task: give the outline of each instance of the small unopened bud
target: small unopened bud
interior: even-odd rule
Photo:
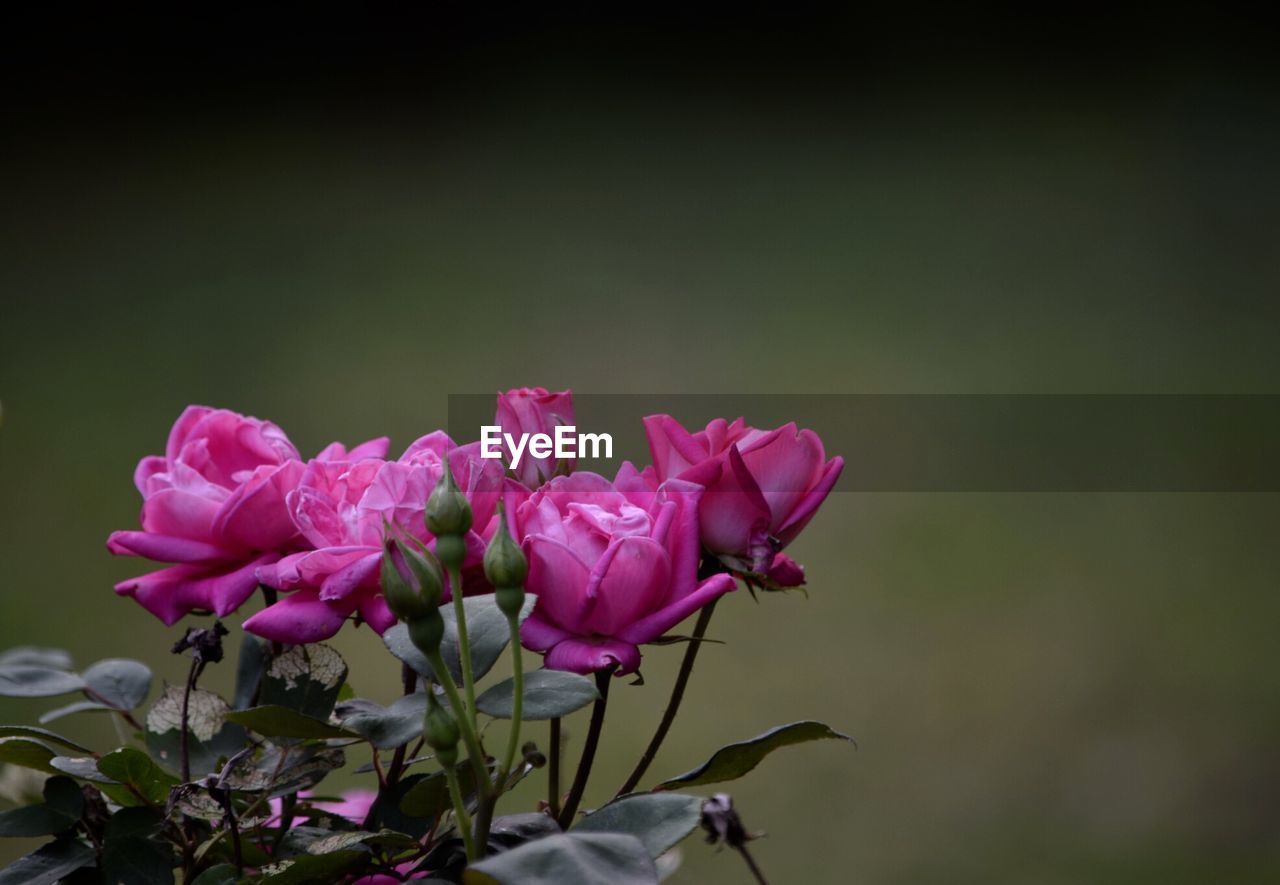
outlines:
[[[485,576],[495,588],[518,588],[523,586],[528,572],[527,559],[509,532],[505,515],[499,511],[498,528],[487,547],[483,560]]]
[[[432,655],[439,650],[443,637],[445,628],[444,621],[437,607],[431,608],[428,612],[420,616],[409,619],[407,623],[409,636],[414,645],[425,654]]]
[[[451,714],[440,705],[433,692],[428,692],[428,707],[425,718],[424,729],[424,737],[426,742],[435,752],[438,760],[442,765],[451,767],[457,763],[458,756],[457,745],[460,738],[459,727]]]
[[[442,475],[428,498],[425,514],[426,524],[429,531],[438,538],[451,535],[462,536],[471,528],[473,518],[471,508],[465,496],[456,484],[447,458],[444,458]]]
[[[440,568],[433,555],[426,549],[415,549],[397,538],[388,537],[384,545],[381,569],[381,580],[384,596],[389,607],[399,619],[406,621],[425,616],[439,605],[443,590]]]

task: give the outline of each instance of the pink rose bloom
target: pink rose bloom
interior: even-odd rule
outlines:
[[[691,483],[673,479],[652,490],[629,463],[624,463],[614,484],[592,472],[554,478],[518,507],[516,523],[530,567],[525,588],[539,600],[520,633],[525,647],[544,653],[547,668],[588,673],[616,664],[621,674],[637,670],[641,657],[638,645],[657,639],[690,614],[737,586],[731,576],[721,573],[699,583],[698,505],[704,490]]]
[[[546,434],[554,441],[555,427],[560,426],[571,426],[575,424],[572,395],[568,390],[552,393],[541,387],[533,388],[517,388],[498,394],[495,424],[502,428],[503,433],[518,439],[521,434]],[[558,464],[553,451],[550,456],[539,459],[532,456],[527,447],[522,452],[516,475],[520,482],[532,489],[547,481],[562,467],[561,472],[571,472],[575,460],[569,459],[562,465]],[[512,450],[504,443],[506,463],[511,464]]]
[[[139,556],[176,565],[119,583],[115,592],[132,597],[168,625],[194,610],[211,611],[222,617],[237,609],[257,588],[256,570],[293,548],[299,537],[284,500],[302,477],[304,467],[296,449],[277,425],[230,411],[190,405],[171,429],[164,456],[143,457],[135,472],[134,481],[144,499],[141,515],[142,531],[116,531],[106,543],[113,554]],[[385,451],[385,439],[360,446],[351,455]],[[351,456],[336,442],[323,454]]]
[[[699,509],[702,545],[736,568],[764,575],[779,586],[796,586],[804,581],[801,567],[780,553],[809,522],[838,479],[844,463],[840,456],[827,461],[821,439],[813,431],[798,429],[794,422],[770,431],[748,427],[741,418],[731,424],[722,419],[713,420],[704,430],[692,434],[669,415],[655,415],[643,419],[654,464],[651,485],[674,477],[698,483],[707,489]]]
[[[458,484],[473,508],[473,528],[467,535],[468,554],[463,571],[478,572],[486,539],[496,526],[496,507],[505,487],[501,463],[478,458],[478,443],[456,448],[445,432],[439,431],[416,440],[396,462],[377,459],[314,461],[306,466],[296,487],[286,498],[294,524],[309,548],[258,567],[257,578],[264,584],[289,594],[245,621],[245,629],[267,639],[293,644],[316,642],[333,636],[354,613],[381,634],[396,621],[386,605],[379,586],[384,522],[397,524],[404,532],[434,548],[434,539],[426,530],[424,516],[426,502],[448,458]]]

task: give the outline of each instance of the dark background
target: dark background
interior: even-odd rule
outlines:
[[[65,645],[84,663],[109,655],[137,655],[178,680],[169,631],[109,587],[142,566],[104,553],[106,533],[137,521],[131,471],[190,401],[275,419],[307,455],[329,441],[391,434],[394,453],[447,418],[447,395],[533,384],[597,393],[1278,393],[1280,106],[1272,22],[1240,6],[1043,7],[1034,14],[937,5],[833,14],[814,6],[623,10],[379,5],[331,13],[303,6],[91,11],[62,6],[8,13],[3,32],[3,203],[0,215],[0,642]],[[1272,882],[1279,874],[1276,496],[1259,494],[836,493],[792,551],[810,572],[810,596],[726,601],[681,718],[653,771],[657,777],[690,768],[717,746],[796,718],[820,718],[859,737],[860,750],[826,744],[781,752],[732,789],[749,826],[769,832],[755,853],[776,882]],[[657,648],[645,655],[646,686],[619,690],[589,805],[621,779],[658,712],[680,649]],[[395,669],[368,631],[347,631],[337,645],[355,664],[356,691],[384,701],[395,693]],[[741,882],[740,861],[690,840],[677,882]],[[109,724],[89,717],[62,726],[105,747],[114,739]],[[3,720],[29,721],[53,703],[4,702]]]

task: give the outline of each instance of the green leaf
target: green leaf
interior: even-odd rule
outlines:
[[[0,654],[0,668],[12,666],[35,666],[67,671],[71,670],[74,665],[70,653],[62,649],[27,646],[21,646],[9,649]]]
[[[241,726],[227,722],[228,705],[221,697],[203,689],[191,692],[188,720],[190,733],[188,745],[192,778],[207,774],[219,767],[220,761],[233,755],[247,743],[247,734]],[[169,686],[150,708],[145,721],[147,746],[154,758],[170,772],[179,772],[181,763],[181,727],[184,688],[180,686]]]
[[[57,770],[78,779],[92,782],[113,784],[118,782],[105,776],[97,769],[97,758],[87,757],[56,756],[49,761],[51,766]]]
[[[489,843],[490,850],[494,853],[512,848],[520,844],[561,832],[560,828],[554,819],[547,814],[540,812],[528,812],[501,816],[494,819],[491,825]]]
[[[362,850],[341,850],[322,855],[311,855],[305,854],[279,861],[263,868],[262,882],[277,885],[306,885],[310,883],[322,883],[328,885],[341,880],[344,875],[363,865],[369,858],[369,852]]]
[[[323,721],[329,718],[347,674],[347,665],[335,650],[323,643],[290,647],[271,660],[262,681],[258,703],[263,706],[282,706]]]
[[[266,792],[270,798],[313,787],[332,771],[345,765],[345,755],[341,749],[292,746],[286,747],[272,746],[250,765],[237,765],[228,779],[228,784],[232,789],[253,792]]]
[[[483,885],[494,882],[504,885],[562,885],[566,883],[608,883],[612,885],[654,885],[659,881],[657,871],[644,845],[635,836],[613,833],[571,833],[544,837],[472,864],[463,875],[465,885]]]
[[[80,868],[91,864],[95,857],[94,849],[70,837],[55,841],[24,857],[0,871],[0,885],[53,885]]]
[[[51,764],[51,760],[57,755],[50,747],[38,741],[20,737],[0,739],[0,763],[8,763],[52,774],[59,773]]]
[[[92,665],[81,674],[86,684],[86,691],[92,693],[92,697],[118,710],[131,710],[142,704],[150,690],[152,682],[152,671],[139,661],[127,659],[104,659]]]
[[[244,726],[264,736],[300,739],[319,739],[357,737],[356,733],[285,707],[276,705],[265,705],[227,713],[226,720]]]
[[[42,666],[17,664],[0,667],[0,696],[21,697],[43,697],[60,695],[82,690],[85,686],[84,680],[77,674]]]
[[[43,791],[45,803],[27,806],[0,813],[0,837],[27,837],[49,835],[60,833],[74,826],[83,814],[84,801],[78,786],[69,777],[55,776],[46,781]]]
[[[233,864],[222,863],[207,869],[192,881],[192,885],[234,885],[240,879]]]
[[[86,747],[52,731],[36,727],[15,725],[0,726],[0,738],[17,736],[34,738],[59,744],[68,748],[88,753],[93,751]]]
[[[93,700],[79,700],[54,709],[41,714],[38,720],[42,725],[70,715],[81,712],[91,712],[112,711],[114,708]]]
[[[131,789],[151,804],[162,804],[167,800],[170,789],[179,783],[176,779],[164,771],[146,754],[136,749],[126,747],[114,751],[102,757],[98,763],[98,770],[104,775]]]
[[[401,746],[422,735],[426,705],[426,694],[422,691],[399,698],[388,708],[364,699],[356,699],[340,703],[335,707],[335,714],[344,727],[359,734],[379,749],[389,749]]]
[[[402,849],[418,847],[418,841],[409,836],[389,830],[376,832],[357,830],[337,832],[328,828],[313,826],[292,826],[282,841],[282,855],[287,856],[302,854],[321,855],[366,844],[387,845]]]
[[[716,783],[736,779],[754,769],[765,756],[779,748],[805,742],[827,739],[853,740],[846,735],[832,729],[824,723],[813,721],[801,721],[777,727],[749,740],[727,745],[719,749],[705,762],[696,768],[665,781],[654,789],[663,791],[673,787]]]
[[[235,686],[232,705],[235,710],[245,709],[253,705],[264,673],[271,658],[271,644],[267,641],[245,631],[238,657]]]
[[[641,840],[652,858],[657,858],[689,835],[699,824],[703,801],[702,797],[673,793],[630,794],[613,801],[586,816],[573,827],[571,832],[610,832],[631,834]]]
[[[510,641],[510,632],[506,617],[497,606],[495,596],[489,595],[464,598],[463,603],[472,660],[474,678],[478,680],[492,668]],[[429,663],[409,638],[406,624],[399,623],[384,633],[383,640],[390,652],[422,675],[435,679]],[[462,681],[456,621],[453,604],[443,604],[439,610],[446,625],[440,651],[448,668],[456,681]],[[536,605],[536,596],[528,595],[518,618],[522,624]]]
[[[33,837],[59,834],[76,824],[77,819],[67,817],[43,804],[36,804],[13,809],[0,813],[0,837]]]
[[[579,674],[554,670],[540,669],[524,674],[524,699],[522,713],[522,720],[543,720],[565,716],[595,701],[599,696],[594,680]],[[476,709],[495,718],[511,719],[514,707],[514,679],[507,679],[482,693],[476,700]]]
[[[150,838],[163,823],[158,811],[148,808],[126,808],[114,815],[106,825],[102,861],[104,882],[119,882],[140,885],[173,885],[173,868],[178,861],[167,844],[159,844]]]

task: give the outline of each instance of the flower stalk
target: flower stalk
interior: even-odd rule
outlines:
[[[617,792],[615,796],[622,796],[633,791],[647,771],[664,741],[677,715],[699,651],[708,628],[718,599],[712,601],[700,611],[690,641],[686,650],[671,694],[658,727],[633,771]]]
[[[596,682],[599,695],[593,706],[591,720],[576,774],[567,799],[557,820],[561,828],[567,830],[574,820],[587,785],[603,726],[610,685],[616,664],[596,673]]]

